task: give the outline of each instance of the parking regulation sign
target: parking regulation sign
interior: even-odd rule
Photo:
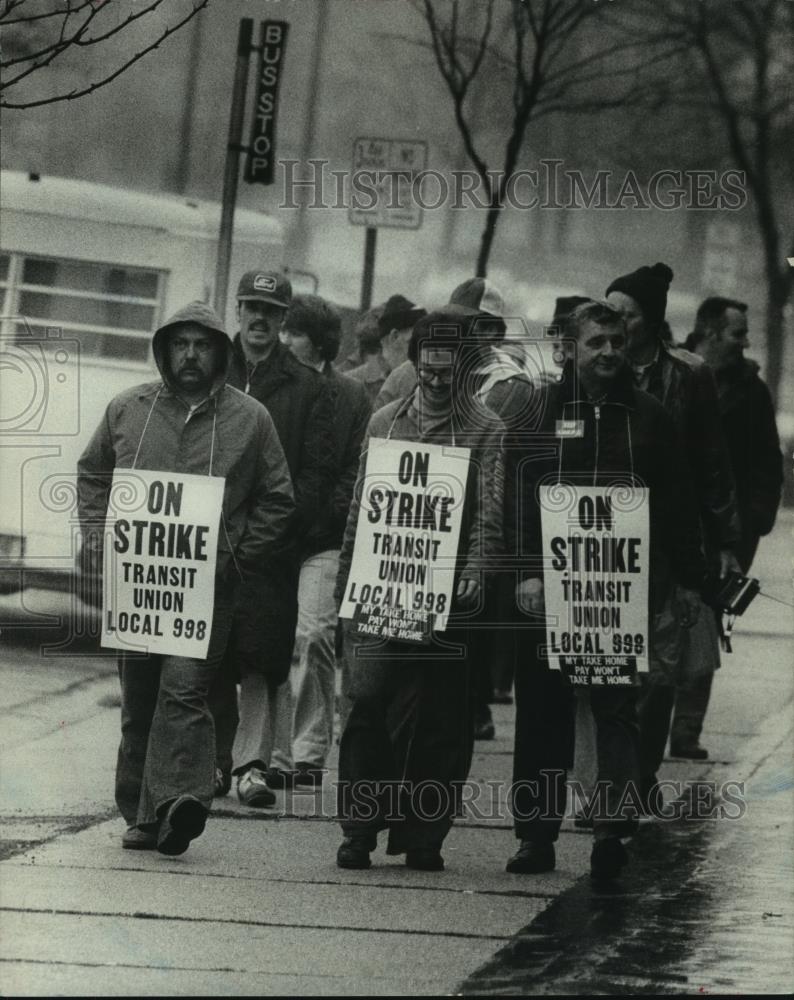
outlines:
[[[423,141],[360,137],[355,140],[353,147],[351,201],[349,211],[350,224],[375,227],[418,229],[421,225],[423,214],[421,204],[413,195],[416,178],[427,166],[427,143]]]

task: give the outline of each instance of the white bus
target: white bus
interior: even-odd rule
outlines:
[[[152,333],[164,319],[190,300],[212,301],[220,208],[219,204],[150,194],[74,180],[2,171],[0,187],[0,591],[9,592],[27,587],[69,588],[78,538],[74,507],[75,463],[111,398],[125,388],[157,377],[150,346]],[[277,267],[283,259],[282,224],[263,212],[237,210],[230,279],[232,291],[243,270],[259,266]]]

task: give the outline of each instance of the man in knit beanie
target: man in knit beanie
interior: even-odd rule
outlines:
[[[716,387],[712,373],[699,357],[662,341],[661,331],[665,316],[668,290],[674,274],[669,266],[661,262],[616,278],[606,289],[607,301],[623,314],[627,332],[627,353],[636,385],[657,398],[673,417],[679,447],[683,447],[698,502],[701,525],[709,549],[717,554],[711,573],[721,576],[738,567],[734,550],[740,539],[739,519],[729,457],[719,417]],[[703,603],[696,623],[676,615],[676,594],[672,593],[652,625],[651,667],[639,706],[641,733],[641,761],[644,799],[651,812],[657,803],[656,772],[663,758],[677,685],[710,685],[714,670],[719,666],[719,639],[714,613]],[[682,756],[704,759],[708,752],[698,745],[699,732],[690,746],[673,748]],[[692,676],[682,676],[685,666]]]
[[[644,266],[613,281],[606,290],[606,300],[622,312],[627,329],[629,360],[635,372],[635,379],[640,388],[648,388],[643,383],[643,375],[659,356],[661,326],[665,317],[668,290],[673,277],[672,269],[664,263],[656,263],[652,267]]]

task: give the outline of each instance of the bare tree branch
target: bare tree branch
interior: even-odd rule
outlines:
[[[67,100],[73,100],[90,94],[111,82],[146,55],[156,49],[169,37],[181,28],[207,6],[210,0],[193,0],[193,7],[185,16],[165,29],[155,40],[133,55],[114,70],[98,80],[85,87],[35,100],[15,101],[4,99],[0,102],[0,107],[18,109],[35,107]],[[30,67],[10,80],[3,80],[2,88],[5,92],[13,85],[36,70],[51,63],[60,53],[75,44],[79,44],[79,36],[84,33],[93,16],[92,14],[86,20],[76,34],[67,39],[44,60]],[[127,20],[105,35],[87,43],[93,44],[113,35],[133,21],[156,8],[163,0],[154,0],[147,8],[130,16]]]
[[[56,5],[49,11],[38,14],[27,14],[21,17],[11,18],[7,16],[26,1],[24,0],[6,0],[6,5],[0,13],[0,23],[4,26],[20,23],[30,23],[56,17],[63,17],[66,12],[63,9],[63,0],[58,4],[58,0],[54,0]],[[80,5],[81,8],[90,4],[90,0],[85,0]],[[71,7],[71,0],[65,0],[67,7]]]
[[[0,23],[17,23],[21,20],[36,20],[61,14],[62,10],[53,9],[51,12],[24,18],[17,18],[6,21],[7,16],[11,13],[25,1],[23,0],[4,0],[4,6],[2,11],[0,11]]]
[[[34,64],[24,73],[10,81],[5,81],[2,89],[9,87],[30,72],[47,65],[62,51],[75,43],[86,30],[101,8],[94,8],[89,0],[85,1],[78,10],[83,10],[87,7],[89,11],[86,18],[69,38],[64,38],[64,28],[70,17],[77,13],[78,9],[68,10],[63,14],[64,18],[59,36],[57,40],[36,50],[17,57],[0,61],[0,68],[7,68],[13,65],[34,60]],[[49,54],[49,59],[44,57]]]
[[[123,30],[135,21],[146,15],[155,11],[164,0],[153,0],[148,6],[131,14],[122,22],[102,35],[92,36],[86,39],[82,39],[77,43],[85,46],[101,42]]]

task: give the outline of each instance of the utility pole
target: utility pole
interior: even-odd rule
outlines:
[[[225,320],[235,207],[239,175],[239,163],[249,69],[249,59],[252,48],[253,18],[242,18],[239,26],[236,65],[233,88],[224,176],[221,219],[215,280],[214,309]]]
[[[306,114],[300,148],[300,161],[305,165],[311,156],[320,102],[320,82],[328,20],[328,0],[321,0],[316,6],[316,17],[314,39],[309,77],[309,89]],[[306,268],[309,243],[306,208],[302,198],[296,213],[289,244],[290,257],[298,268]]]
[[[201,50],[203,42],[204,11],[200,11],[192,20],[188,53],[188,62],[182,111],[180,118],[178,150],[173,182],[174,190],[183,195],[187,191],[190,169],[190,159],[193,153],[192,137],[196,89],[201,58]]]

